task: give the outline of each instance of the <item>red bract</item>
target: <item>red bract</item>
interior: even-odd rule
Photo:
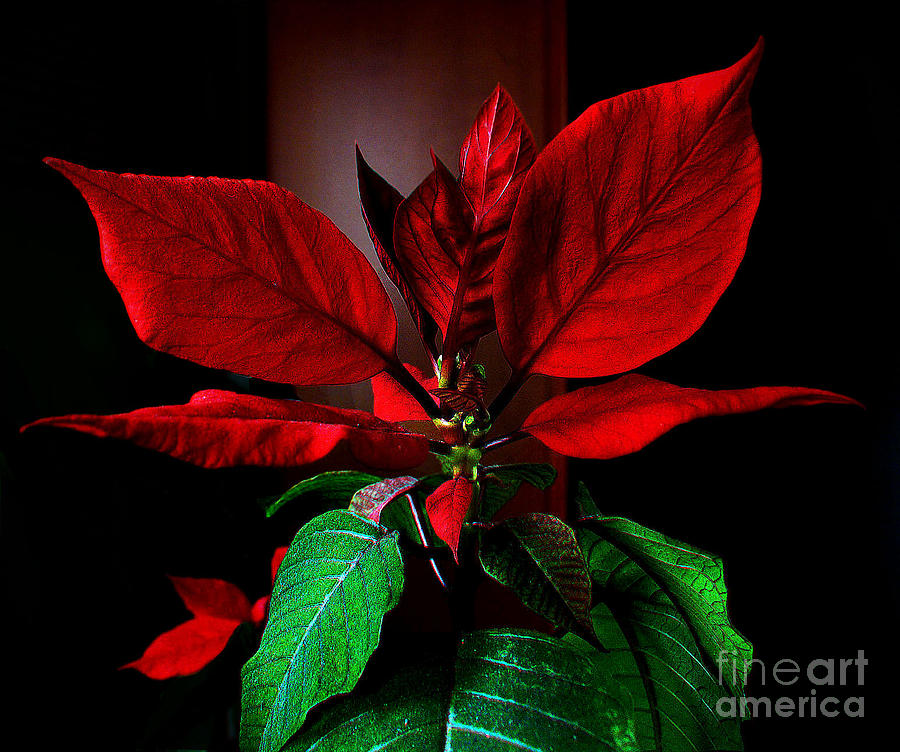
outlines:
[[[394,422],[417,420],[430,420],[420,404],[393,378],[385,373],[381,373],[371,380],[374,399],[373,410],[375,415],[385,421]],[[429,391],[438,388],[438,378],[412,365],[406,364],[407,369],[422,386]]]
[[[187,177],[181,178],[123,175],[88,169],[53,158],[46,162],[70,179],[86,198],[99,226],[104,267],[121,294],[138,335],[152,347],[211,367],[290,384],[349,383],[369,378],[395,359],[396,322],[389,299],[365,258],[328,218],[279,187],[263,181]]]
[[[472,482],[465,478],[458,477],[447,481],[439,486],[426,500],[426,509],[436,534],[450,547],[454,557],[458,558],[458,549],[461,530],[467,514],[471,505],[476,488]]]
[[[105,267],[121,293],[138,333],[149,345],[200,363],[291,384],[347,383],[372,377],[376,414],[217,392],[202,392],[185,405],[151,408],[114,416],[70,416],[38,422],[122,438],[210,468],[246,464],[295,465],[318,460],[341,444],[361,463],[396,470],[417,466],[430,450],[443,454],[448,480],[429,496],[426,505],[434,531],[455,551],[475,492],[481,454],[527,434],[572,457],[609,458],[636,451],[675,426],[702,416],[745,412],[763,407],[853,401],[821,390],[785,387],[711,391],[681,388],[633,374],[553,399],[533,411],[518,432],[493,438],[492,422],[532,373],[564,377],[596,377],[623,373],[673,348],[698,329],[733,276],[743,255],[760,193],[760,158],[747,100],[763,47],[761,40],[745,58],[724,70],[627,93],[593,105],[537,155],[530,132],[508,93],[498,87],[485,102],[462,145],[458,180],[435,156],[433,172],[405,199],[356,154],[363,215],[382,266],[403,297],[433,365],[432,373],[404,367],[395,356],[396,322],[386,294],[363,256],[329,220],[284,190],[265,182],[119,175],[49,160],[83,192],[98,222]],[[485,374],[475,361],[479,338],[496,327],[513,375],[490,406],[484,403]],[[392,422],[433,419],[444,442],[404,431]]]
[[[196,394],[184,405],[144,408],[120,415],[73,415],[42,419],[30,425],[49,425],[70,428],[97,436],[127,439],[140,446],[162,452],[203,467],[218,468],[245,465],[290,467],[322,459],[339,445],[346,445],[354,459],[368,466],[402,469],[420,464],[427,457],[428,445],[424,437],[406,432],[363,411],[336,408],[309,403],[235,394],[217,390],[207,390]]]
[[[761,166],[758,145],[752,129],[748,96],[762,50],[762,41],[743,60],[725,70],[635,91],[593,105],[542,152],[525,180],[507,241],[495,272],[494,297],[501,343],[517,377],[536,372],[561,377],[595,377],[625,372],[671,349],[696,331],[732,278],[743,255],[760,194]]]
[[[125,664],[121,668],[134,668],[152,679],[165,679],[195,673],[207,665],[222,652],[236,629],[245,621],[260,627],[264,620],[269,597],[260,598],[252,607],[243,592],[233,584],[216,579],[169,577],[185,605],[194,614],[193,618],[164,633],[155,639],[138,660]],[[276,549],[272,561],[272,580],[287,551],[287,547]]]
[[[396,251],[417,295],[440,328],[444,338],[443,354],[446,358],[495,327],[491,290],[494,266],[504,242],[522,182],[534,159],[535,150],[532,136],[512,98],[499,85],[480,110],[460,152],[460,178],[455,180],[444,165],[434,156],[435,171],[397,208],[394,237]]]
[[[525,419],[521,430],[539,440],[554,451],[574,457],[608,459],[635,452],[678,425],[703,417],[745,413],[765,408],[826,403],[856,403],[849,398],[826,391],[791,387],[765,387],[715,391],[680,387],[636,374],[629,374],[606,384],[581,389],[555,397],[538,407]]]

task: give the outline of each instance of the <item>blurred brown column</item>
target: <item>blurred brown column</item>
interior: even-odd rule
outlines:
[[[450,1],[269,0],[268,133],[268,177],[329,216],[379,268],[360,214],[354,152],[357,141],[368,162],[406,196],[431,171],[430,148],[452,169],[458,164],[458,150],[481,104],[499,81],[510,93],[526,117],[540,148],[566,123],[565,3],[560,0],[476,0]],[[497,424],[499,428],[515,428],[532,407],[561,390],[560,382],[533,378]],[[371,408],[371,388],[367,384],[302,390],[303,398],[347,406]],[[393,287],[389,284],[400,324],[399,352],[404,359],[425,368],[427,361],[417,344],[413,325]],[[497,452],[495,461],[553,461],[561,471],[564,464],[530,439]],[[500,389],[508,371],[494,334],[479,351],[488,370],[490,393]],[[545,506],[561,513],[566,492],[563,472]]]

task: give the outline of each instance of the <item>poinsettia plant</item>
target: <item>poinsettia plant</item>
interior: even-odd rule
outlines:
[[[623,94],[592,106],[540,151],[510,95],[499,85],[484,103],[460,149],[458,177],[433,154],[434,170],[405,198],[356,154],[362,213],[382,269],[406,305],[431,368],[424,372],[398,358],[396,314],[373,266],[327,217],[276,185],[264,181],[115,174],[48,158],[83,194],[98,224],[103,262],[141,339],[151,347],[210,367],[294,386],[372,382],[375,413],[210,389],[196,394],[185,404],[145,408],[119,415],[70,415],[36,421],[137,444],[207,468],[253,465],[296,468],[327,457],[340,446],[353,465],[309,477],[264,504],[267,515],[314,498],[332,508],[304,523],[287,550],[276,552],[273,594],[254,605],[236,587],[220,580],[172,579],[194,618],[158,638],[132,666],[157,679],[196,671],[217,655],[240,623],[266,624],[258,648],[243,668],[240,747],[243,752],[320,749],[740,750],[739,721],[715,714],[718,698],[742,694],[741,671],[718,671],[715,661],[726,655],[743,666],[753,651],[729,621],[721,560],[622,517],[604,516],[579,483],[568,519],[538,512],[496,517],[524,483],[546,490],[556,477],[549,464],[491,465],[491,451],[528,436],[571,458],[609,459],[637,451],[671,429],[696,418],[795,405],[854,402],[834,393],[797,386],[713,390],[674,386],[631,371],[689,338],[702,324],[740,264],[760,195],[760,156],[747,100],[763,47],[762,43],[728,69]],[[359,683],[377,654],[384,617],[403,597],[405,567],[415,557],[428,562],[454,613],[453,648],[437,655],[408,656],[390,671]],[[486,577],[506,587],[549,625],[546,632],[509,628],[472,631],[474,590]],[[617,377],[554,397],[536,407],[512,433],[494,430],[496,419],[531,375],[565,378]],[[511,372],[501,389],[479,361],[479,342],[495,330]],[[441,472],[416,471],[436,456]]]

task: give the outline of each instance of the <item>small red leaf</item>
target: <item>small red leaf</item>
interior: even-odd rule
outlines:
[[[371,382],[374,396],[373,412],[378,418],[393,423],[405,421],[427,421],[431,420],[420,404],[392,377],[386,373],[381,373],[372,378]],[[430,391],[436,388],[438,384],[438,378],[433,374],[409,364],[405,364],[406,369],[425,389]]]
[[[431,390],[431,394],[438,398],[442,409],[446,409],[453,412],[465,412],[474,414],[476,411],[487,412],[486,406],[480,397],[455,389],[438,388]]]
[[[395,360],[396,321],[389,298],[367,260],[329,219],[277,185],[262,181],[188,177],[153,177],[92,170],[54,158],[44,160],[72,181],[86,199],[98,224],[104,267],[120,293],[139,337],[151,347],[208,366],[289,384],[343,384],[367,379]]]
[[[416,295],[437,323],[444,336],[443,357],[452,358],[463,347],[496,327],[491,292],[494,268],[505,239],[524,177],[534,160],[535,150],[533,138],[518,109],[507,92],[498,86],[482,106],[461,148],[459,185],[434,155],[435,169],[397,210],[394,239],[398,260],[405,270]]]
[[[148,647],[140,659],[122,666],[121,669],[134,668],[150,678],[159,680],[188,675],[195,673],[203,668],[222,652],[235,630],[239,625],[239,621],[202,616],[194,618],[160,635]]]
[[[476,488],[474,483],[464,478],[460,477],[443,482],[426,500],[426,509],[433,528],[438,537],[450,547],[456,560],[458,561],[458,549],[461,530],[467,514],[471,505]]]
[[[730,281],[741,261],[760,194],[761,165],[758,145],[752,129],[748,95],[762,52],[761,40],[750,54],[728,69],[631,92],[595,104],[557,136],[539,156],[524,181],[512,224],[494,275],[494,300],[502,347],[518,379],[532,372],[561,377],[594,377],[625,372],[669,350],[697,331]]]
[[[228,582],[218,579],[179,577],[170,576],[169,578],[187,608],[197,617],[210,617],[235,621],[239,623],[250,620],[251,605],[245,594],[236,586]]]
[[[409,492],[419,483],[419,479],[409,476],[403,476],[396,478],[391,478],[362,488],[353,495],[348,510],[379,524],[382,512],[387,505],[399,496]]]
[[[746,413],[766,408],[829,403],[860,404],[853,399],[822,390],[794,387],[764,387],[715,391],[680,387],[636,374],[630,374],[603,385],[587,387],[555,397],[541,405],[525,419],[522,430],[561,454],[583,458],[608,459],[636,452],[676,426],[702,417]]]
[[[437,324],[445,338],[463,263],[474,220],[471,210],[454,178],[436,156],[432,154],[435,168],[429,175],[397,209],[394,227],[394,245],[398,260],[417,298]]]
[[[356,152],[358,184],[363,218],[377,255],[388,277],[397,288],[406,304],[415,325],[426,347],[434,354],[434,345],[437,328],[435,323],[421,307],[397,262],[393,236],[394,219],[398,207],[403,200],[403,196],[367,164],[358,146]]]
[[[294,467],[321,459],[340,445],[345,445],[356,460],[368,466],[395,469],[414,467],[426,459],[429,445],[424,437],[403,431],[363,411],[336,408],[297,401],[273,399],[213,390],[196,393],[188,404],[145,408],[118,415],[72,415],[41,419],[22,429],[43,425],[69,428],[96,436],[126,439],[142,447],[155,450],[203,467],[216,468],[249,465],[277,467]]]
[[[505,238],[525,175],[535,159],[536,151],[533,137],[519,110],[508,93],[499,84],[482,106],[462,146],[459,157],[460,187],[473,210],[476,226],[483,237],[479,252],[491,255],[493,264]]]

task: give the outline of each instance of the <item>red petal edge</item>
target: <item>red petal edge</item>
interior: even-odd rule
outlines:
[[[25,426],[22,430],[42,425],[69,428],[96,436],[126,439],[142,447],[155,450],[202,467],[217,468],[248,465],[278,467],[294,467],[321,459],[340,445],[345,445],[355,459],[367,466],[394,470],[415,467],[428,457],[428,443],[424,437],[404,431],[363,411],[336,408],[296,401],[265,398],[216,390],[207,390],[195,394],[186,405],[150,407],[115,415],[73,415],[45,418]]]
[[[395,361],[396,322],[392,305],[373,268],[347,237],[325,216],[280,187],[264,181],[122,174],[90,169],[50,157],[44,161],[69,179],[84,196],[98,224],[104,267],[120,293],[139,337],[151,347],[211,367],[288,384],[339,384],[363,381]]]
[[[608,459],[636,452],[673,428],[698,418],[751,412],[770,407],[777,408],[828,403],[861,405],[856,400],[827,391],[797,387],[763,387],[715,391],[681,387],[636,374],[630,374],[603,385],[587,387],[555,397],[539,406],[525,420],[521,430],[538,439],[552,450],[568,456],[583,458]]]
[[[743,256],[760,194],[761,162],[747,98],[762,52],[762,39],[747,56],[728,69],[630,92],[595,104],[559,134],[541,153],[525,178],[508,236],[494,274],[494,300],[501,345],[517,379],[534,372],[559,377],[595,377],[626,372],[673,348],[697,331],[732,278]]]

